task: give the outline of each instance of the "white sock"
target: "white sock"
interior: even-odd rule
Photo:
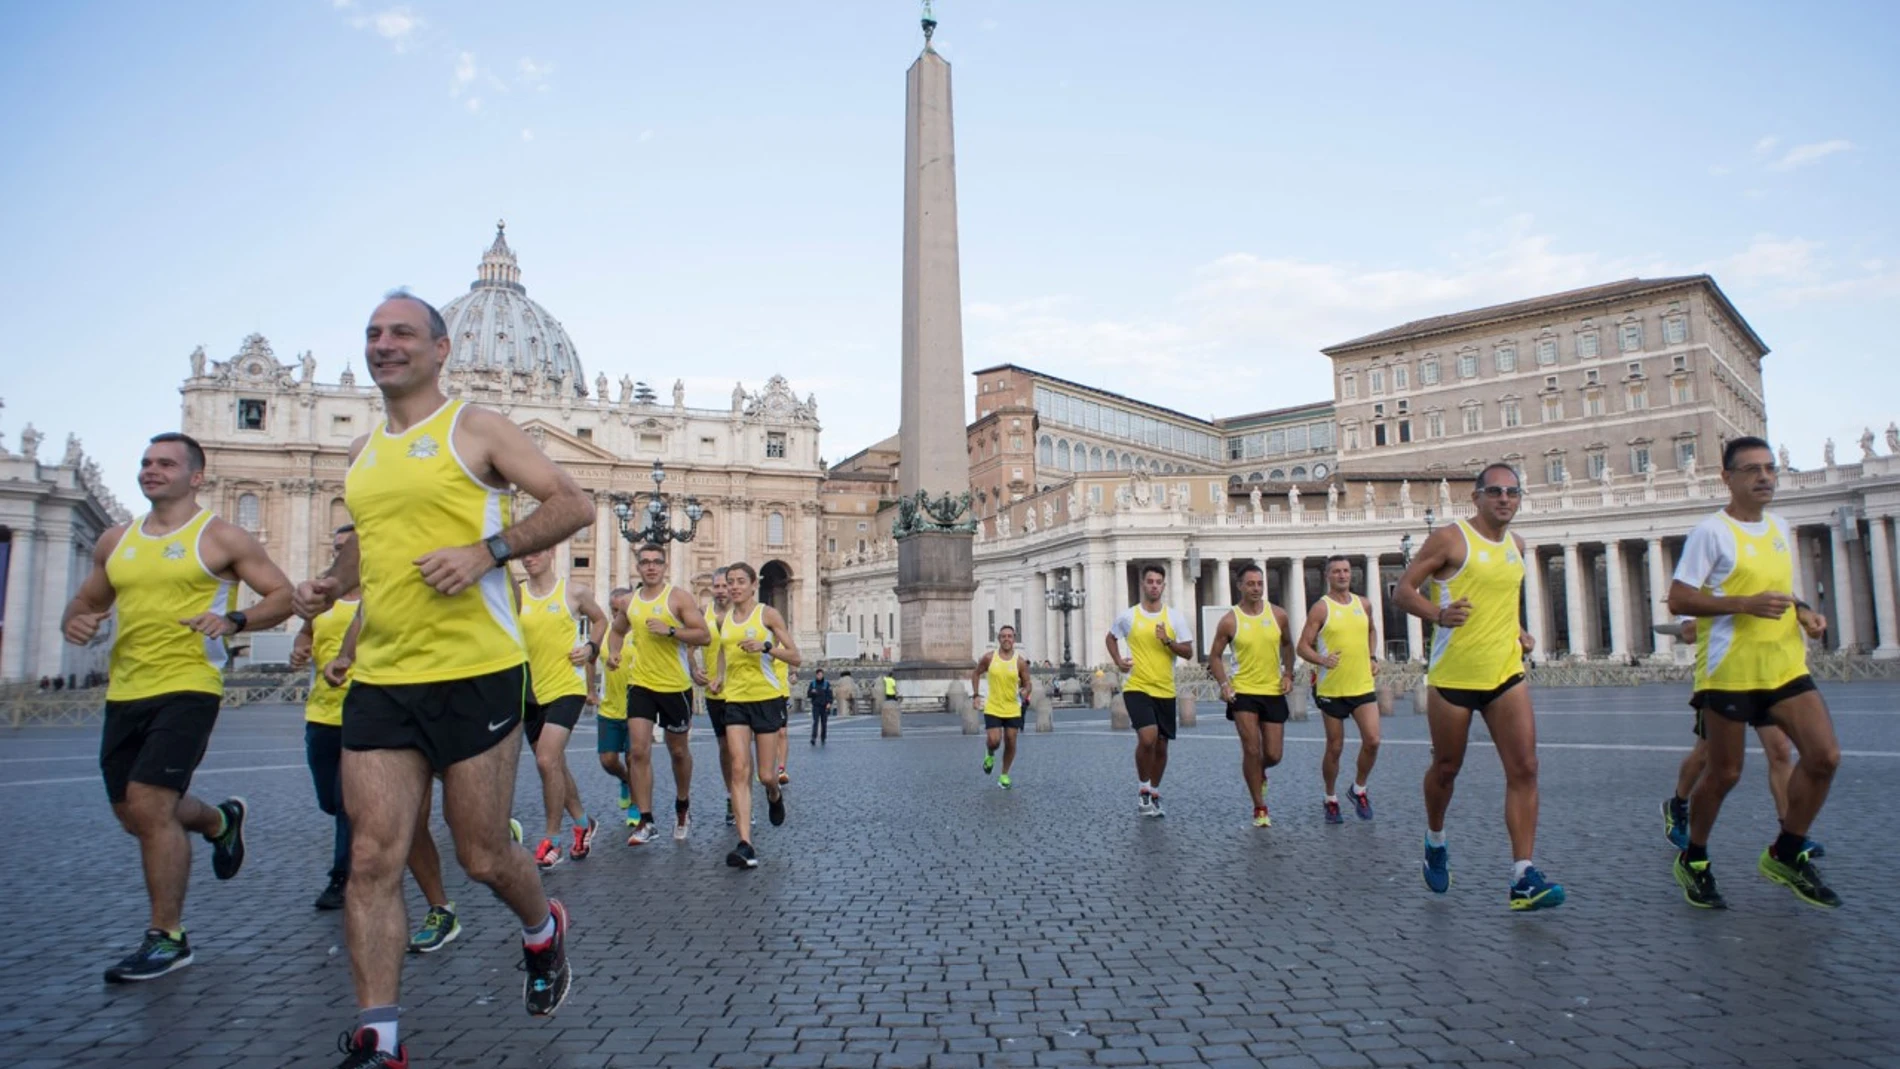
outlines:
[[[1138,785],[1139,793],[1145,795],[1151,793],[1151,789],[1145,780],[1138,780]]]
[[[1157,779],[1151,783],[1150,788],[1151,793],[1158,795],[1160,794],[1159,780]]]
[[[1366,793],[1366,789],[1364,785],[1355,783],[1352,787],[1352,791],[1355,795],[1364,796]]]
[[[1426,841],[1427,845],[1435,847],[1444,847],[1446,844],[1446,834],[1443,829],[1433,830],[1428,828],[1426,835]]]
[[[1532,866],[1532,861],[1528,859],[1524,859],[1515,861],[1513,867],[1513,882],[1523,879],[1525,874]]]
[[[399,1038],[398,1007],[394,1005],[368,1008],[359,1013],[359,1028],[368,1028],[375,1031],[377,1050],[394,1055],[399,1051]]]
[[[546,920],[540,925],[534,928],[522,927],[524,944],[533,947],[545,945],[553,939],[555,934],[555,920],[551,911]]]
[[[1326,803],[1337,805],[1338,800],[1335,794],[1326,794],[1325,799]]]

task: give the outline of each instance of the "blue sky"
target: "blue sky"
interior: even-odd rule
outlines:
[[[47,4],[11,7],[0,43],[0,109],[8,118],[0,281],[18,309],[0,378],[0,433],[11,448],[30,419],[56,454],[68,431],[80,434],[130,505],[141,439],[178,422],[177,388],[194,345],[221,359],[257,330],[286,358],[314,349],[323,381],[361,357],[361,327],[381,291],[402,283],[442,303],[463,291],[502,216],[531,294],[565,323],[589,372],[688,384],[688,404],[722,407],[736,378],[755,388],[775,371],[818,398],[831,460],[896,429],[904,70],[920,47],[916,5],[900,0],[789,4],[303,2],[267,5]],[[1313,4],[942,1],[938,47],[954,63],[967,369],[1011,360],[1201,415],[1230,414],[1324,398],[1332,387],[1319,346],[1427,315],[1635,275],[1709,270],[1774,350],[1766,362],[1771,436],[1812,465],[1829,435],[1847,460],[1862,427],[1896,419],[1889,320],[1900,304],[1900,244],[1894,208],[1900,8],[1880,3]]]

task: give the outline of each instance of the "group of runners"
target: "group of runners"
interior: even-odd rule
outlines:
[[[576,483],[503,414],[446,397],[438,381],[451,347],[440,313],[403,290],[376,307],[366,330],[365,361],[384,402],[385,420],[352,444],[344,499],[352,522],[335,532],[331,566],[294,586],[252,535],[197,506],[206,460],[196,441],[172,432],[151,439],[138,476],[149,511],[99,539],[92,568],[61,620],[68,642],[112,641],[100,764],[115,817],[139,843],[151,914],[140,946],[104,972],[108,983],[156,979],[193,961],[183,917],[193,832],[210,842],[215,877],[233,878],[246,860],[244,799],[207,804],[187,792],[218,716],[226,638],[303,617],[293,658],[317,671],[307,711],[306,748],[320,809],[335,819],[332,865],[317,908],[342,908],[359,1018],[341,1040],[344,1069],[408,1066],[397,1007],[405,952],[439,950],[461,931],[428,826],[436,780],[458,862],[520,919],[528,1013],[552,1015],[570,992],[569,915],[544,889],[541,871],[589,856],[599,831],[565,758],[578,720],[594,707],[601,767],[618,782],[631,847],[655,839],[653,734],[663,737],[675,780],[673,839],[690,836],[692,755],[686,741],[697,687],[714,728],[736,842],[725,863],[754,869],[753,782],[775,827],[785,822],[787,697],[800,654],[780,613],[759,601],[755,569],[737,562],[713,574],[708,604],[669,584],[663,547],[637,548],[638,586],[613,590],[606,606],[556,572],[554,549],[593,520],[594,506]],[[1766,442],[1730,440],[1722,460],[1731,502],[1691,533],[1668,596],[1671,611],[1695,620],[1698,745],[1663,813],[1679,852],[1674,874],[1692,905],[1721,907],[1706,847],[1717,810],[1740,774],[1747,725],[1782,734],[1800,757],[1775,763],[1781,831],[1757,862],[1761,872],[1817,906],[1840,903],[1812,864],[1821,850],[1807,836],[1840,758],[1828,711],[1806,672],[1804,639],[1826,626],[1795,594],[1787,526],[1766,512],[1777,474]],[[1399,582],[1398,606],[1433,624],[1428,713],[1434,755],[1425,778],[1424,882],[1440,894],[1451,884],[1445,822],[1474,712],[1485,717],[1504,767],[1514,910],[1558,906],[1565,894],[1532,864],[1538,805],[1536,735],[1522,661],[1532,642],[1520,625],[1523,544],[1508,528],[1522,497],[1516,471],[1497,463],[1476,476],[1473,515],[1432,533]],[[1268,775],[1281,760],[1294,658],[1312,663],[1326,730],[1323,815],[1344,821],[1336,786],[1347,719],[1362,739],[1348,799],[1359,820],[1374,816],[1367,784],[1379,751],[1378,628],[1343,556],[1326,562],[1327,589],[1298,623],[1266,601],[1263,571],[1249,564],[1238,573],[1239,602],[1215,627],[1209,663],[1239,737],[1252,823],[1269,827]],[[1194,657],[1194,629],[1164,604],[1165,571],[1141,572],[1139,602],[1120,613],[1106,638],[1137,738],[1138,813],[1163,817],[1162,785],[1177,724],[1174,660]],[[1008,790],[1032,674],[1008,626],[970,676],[986,726],[983,768]],[[542,785],[544,832],[531,853],[512,814],[521,740],[527,738]],[[401,888],[409,871],[430,905],[420,930],[409,933]],[[517,489],[540,503],[523,517],[512,510]],[[238,584],[257,598],[238,612]]]

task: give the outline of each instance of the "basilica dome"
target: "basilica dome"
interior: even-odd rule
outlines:
[[[482,258],[477,277],[468,291],[441,309],[452,345],[448,368],[454,370],[512,371],[531,375],[537,372],[584,397],[588,394],[584,373],[574,345],[559,321],[525,294],[516,257],[505,241],[505,222],[498,224],[496,237]]]

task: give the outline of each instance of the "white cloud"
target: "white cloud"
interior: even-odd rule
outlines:
[[[360,29],[371,29],[381,37],[391,42],[397,52],[405,52],[412,46],[414,34],[426,25],[425,21],[405,6],[397,6],[370,15],[353,17],[350,22],[353,27]]]
[[[454,70],[451,91],[452,96],[458,95],[474,81],[477,75],[477,67],[474,53],[465,51],[459,54]]]
[[[333,9],[348,9],[354,7],[354,0],[332,0]]]
[[[1770,169],[1778,171],[1787,171],[1811,164],[1832,155],[1851,150],[1855,147],[1852,142],[1842,139],[1834,139],[1825,141],[1799,145],[1790,149],[1778,160],[1770,165]]]
[[[525,142],[530,142],[534,140],[534,132],[530,129],[524,128],[521,132],[521,139]]]
[[[1821,243],[1801,238],[1779,239],[1771,235],[1757,235],[1746,249],[1700,268],[1719,278],[1751,286],[1779,283],[1810,282],[1820,277],[1820,267],[1815,254],[1822,248]]]
[[[650,141],[654,136],[654,131],[651,129],[643,129],[637,137],[637,142],[642,143]]]
[[[517,64],[517,80],[523,85],[545,91],[548,87],[547,80],[554,70],[553,65],[540,63],[529,57],[522,57]]]
[[[466,107],[469,112],[476,113],[480,111],[482,103],[481,98],[477,97],[469,97],[466,102]]]
[[[1758,140],[1754,147],[1755,155],[1766,155],[1773,151],[1779,143],[1779,138],[1772,136],[1764,136]]]

